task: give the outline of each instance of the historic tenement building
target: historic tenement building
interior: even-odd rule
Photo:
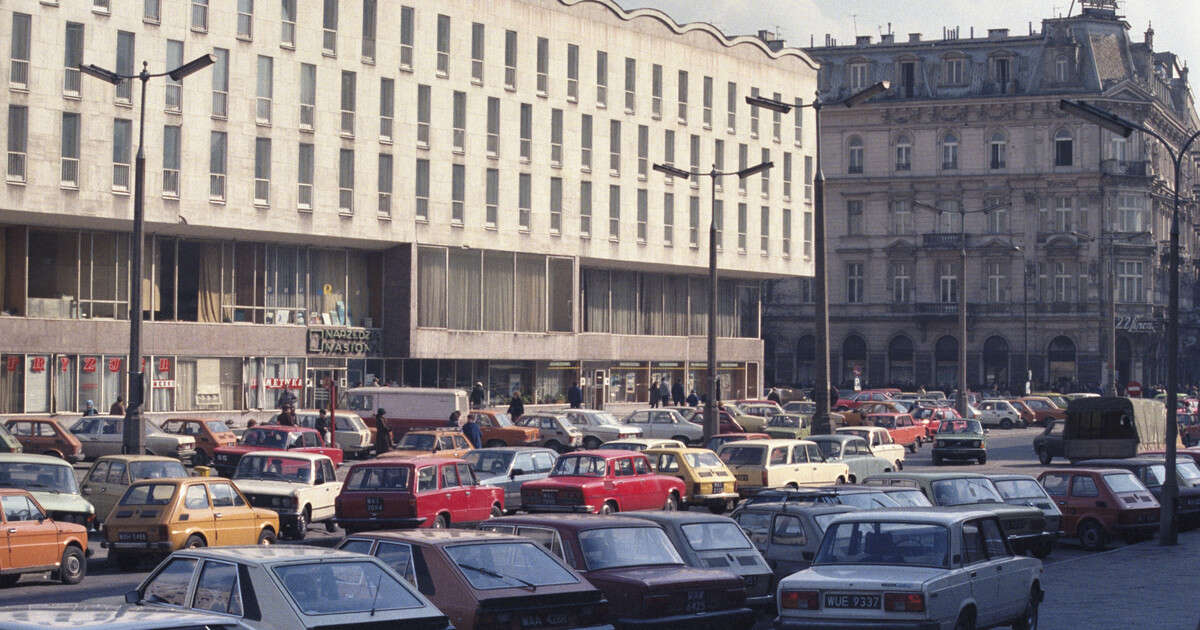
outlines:
[[[1130,27],[1106,1],[1084,2],[1081,15],[1042,20],[1041,30],[1018,35],[1001,28],[961,39],[955,29],[939,40],[858,37],[853,45],[829,45],[808,50],[821,64],[819,94],[832,103],[882,79],[892,83],[889,93],[855,108],[827,107],[822,111],[822,163],[827,185],[832,381],[849,384],[857,368],[865,385],[920,384],[952,387],[957,383],[957,292],[965,290],[968,302],[967,373],[971,386],[1019,390],[1029,368],[1034,385],[1076,384],[1095,387],[1102,379],[1107,286],[1114,296],[1118,382],[1165,382],[1165,323],[1174,168],[1164,147],[1139,131],[1127,140],[1059,110],[1059,99],[1081,99],[1149,127],[1178,146],[1198,127],[1186,69],[1173,53],[1156,51],[1152,28],[1140,43],[1130,40]],[[813,354],[811,281],[796,279],[771,283],[764,316],[768,382],[811,383]],[[1181,240],[1182,382],[1196,378],[1197,320],[1193,312],[1197,259],[1193,162],[1184,160]],[[968,254],[965,277],[959,277],[960,237],[964,232]]]

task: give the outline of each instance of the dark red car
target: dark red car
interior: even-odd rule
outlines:
[[[609,514],[620,511],[664,509],[669,511],[677,509],[686,497],[686,486],[679,478],[654,473],[646,456],[641,453],[621,450],[590,450],[560,456],[548,478],[526,482],[521,489],[523,509],[529,512],[565,512]]]
[[[434,457],[387,457],[356,464],[350,470],[335,503],[335,522],[349,533],[370,530],[421,527],[446,528],[452,523],[483,521],[502,514],[504,491],[499,487],[479,485],[468,463],[461,458]]]
[[[213,448],[213,463],[219,475],[227,478],[232,477],[243,455],[251,452],[267,450],[293,450],[327,455],[337,467],[343,462],[343,451],[339,448],[327,446],[322,436],[315,429],[304,427],[271,425],[251,428],[246,430],[236,445]]]
[[[599,518],[589,515],[504,516],[481,525],[481,529],[517,534],[536,540],[579,572],[604,593],[609,603],[609,622],[617,628],[673,628],[695,630],[706,628],[750,628],[754,623],[754,614],[745,604],[746,593],[743,578],[723,569],[687,567],[660,525],[644,520],[618,516]]]
[[[1077,537],[1084,549],[1101,550],[1113,539],[1119,537],[1131,543],[1151,537],[1158,530],[1160,506],[1151,493],[1131,472],[1122,469],[1089,468],[1047,469],[1037,480],[1059,506],[1062,513],[1062,528],[1067,536]]]

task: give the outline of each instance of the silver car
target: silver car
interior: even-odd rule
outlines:
[[[643,433],[641,428],[621,424],[612,413],[594,410],[574,409],[564,412],[565,417],[578,429],[583,433],[583,449],[597,449],[602,443],[621,439],[641,437]]]
[[[490,448],[473,449],[462,457],[471,467],[480,485],[501,487],[504,491],[504,511],[509,512],[521,509],[521,487],[524,482],[548,477],[558,457],[556,451],[546,448],[516,447],[494,447]]]
[[[698,443],[702,441],[704,432],[703,425],[685,420],[678,411],[672,410],[651,409],[635,411],[624,419],[624,424],[642,429],[642,437],[649,438],[672,439],[678,440],[686,444]]]
[[[81,604],[25,605],[0,608],[0,628],[7,630],[37,630],[60,629],[83,630],[193,630],[197,628],[219,628],[223,630],[247,629],[251,627],[227,616],[209,612],[199,612],[130,605],[90,604]]]

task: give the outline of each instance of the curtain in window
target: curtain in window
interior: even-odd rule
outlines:
[[[278,309],[303,308],[303,303],[298,299],[304,295],[303,291],[298,292],[297,269],[297,247],[269,246],[267,252],[266,307]],[[288,323],[288,321],[280,321],[277,315],[275,323]]]
[[[664,289],[665,310],[663,335],[671,335],[686,336],[688,332],[688,278],[684,276],[673,276],[666,277]]]
[[[364,318],[371,316],[371,286],[369,282],[369,270],[370,260],[368,254],[351,252],[347,255],[348,272],[347,276],[349,301],[347,305],[346,325],[353,326],[364,326]],[[377,326],[379,322],[371,322]]]
[[[450,250],[449,254],[447,306],[447,328],[461,330],[480,330],[481,260],[481,252],[477,250]]]
[[[55,412],[73,411],[77,410],[76,399],[76,373],[77,363],[75,355],[60,355],[55,358],[52,367],[56,372]]]
[[[738,336],[745,338],[757,338],[759,326],[759,287],[755,285],[742,285],[737,287],[738,309]]]
[[[439,248],[419,248],[418,253],[418,325],[425,327],[446,327],[446,250]]]
[[[638,300],[638,273],[629,271],[612,271],[611,291],[612,333],[617,334],[637,334]]]
[[[241,358],[222,358],[220,362],[220,409],[244,409],[242,381],[243,373],[242,366],[243,362]]]
[[[23,394],[24,390],[23,383],[24,370],[22,368],[22,355],[5,354],[0,356],[0,412],[7,413],[23,413]],[[14,369],[9,369],[11,365]]]
[[[40,413],[48,413],[50,409],[50,378],[53,367],[52,357],[41,355],[26,355],[25,359],[26,379],[26,405],[25,412]],[[34,369],[40,365],[40,369]]]
[[[584,327],[585,332],[610,332],[609,309],[609,270],[588,269],[583,271]]]
[[[689,282],[690,290],[689,294],[691,311],[690,324],[690,336],[702,336],[707,335],[709,292],[708,279],[703,277],[690,277]]]
[[[197,409],[196,402],[197,386],[196,382],[197,372],[196,360],[178,360],[176,366],[176,394],[177,398],[176,411],[190,411]]]
[[[206,243],[201,246],[202,254],[198,260],[198,270],[199,274],[197,303],[198,318],[199,322],[215,323],[220,321],[221,252],[221,243]]]
[[[647,335],[664,335],[663,308],[664,276],[657,274],[642,274],[641,279],[641,333]]]
[[[736,302],[736,285],[731,282],[721,282],[718,287],[717,333],[719,337],[737,337]]]
[[[549,263],[548,293],[549,309],[549,330],[559,332],[571,332],[573,328],[573,304],[574,265],[572,259],[560,258],[550,258]]]
[[[546,327],[546,261],[544,256],[519,255],[516,259],[516,329],[521,331],[544,332]]]
[[[514,271],[512,254],[504,252],[485,252],[484,259],[482,316],[483,315],[483,330],[513,330],[513,303]]]

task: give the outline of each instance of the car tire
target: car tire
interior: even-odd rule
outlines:
[[[64,584],[77,584],[83,580],[87,572],[87,562],[83,552],[79,547],[70,545],[65,548],[62,555],[60,564],[57,574],[58,579]]]
[[[276,533],[269,527],[265,527],[260,533],[257,540],[257,544],[266,546],[273,545],[277,542]]]
[[[207,547],[206,542],[203,537],[193,534],[187,538],[182,548],[185,549],[193,549]]]
[[[732,511],[736,506],[736,501],[731,499],[717,503],[711,503],[707,506],[712,514],[720,515]]]
[[[835,481],[835,485],[844,485],[848,482],[846,482],[846,478],[843,476],[838,476]]]
[[[498,518],[503,516],[504,512],[502,507],[498,504],[494,504],[491,509],[489,518]]]
[[[446,529],[449,525],[449,521],[446,515],[440,513],[435,519],[433,525],[432,523],[432,528],[437,529]]]
[[[1052,457],[1046,448],[1041,448],[1037,449],[1037,454],[1039,462],[1043,465],[1051,465]]]
[[[1102,551],[1107,545],[1107,535],[1102,526],[1095,521],[1089,519],[1080,524],[1077,530],[1077,536],[1083,548],[1090,551]]]
[[[593,450],[598,448],[601,444],[600,440],[592,436],[586,436],[583,441],[583,447],[588,450]]]
[[[1044,559],[1050,555],[1053,549],[1053,542],[1041,542],[1032,547],[1031,552],[1034,557],[1038,559]]]
[[[679,510],[679,502],[677,496],[672,492],[667,494],[668,495],[662,509],[667,512],[674,512]]]
[[[960,613],[953,630],[976,630],[975,617],[972,610],[965,610]]]
[[[895,463],[895,471],[902,471],[903,469],[903,462],[900,460],[896,460]]]
[[[330,533],[334,533],[337,528],[336,522],[332,519],[324,521],[324,525],[326,532]]]
[[[1035,585],[1031,590],[1026,607],[1020,618],[1013,621],[1012,630],[1037,630],[1039,623],[1040,591]]]
[[[311,519],[311,514],[310,509],[306,506],[297,516],[294,524],[290,529],[290,538],[296,540],[304,540],[307,534],[308,525]]]
[[[545,447],[553,450],[556,452],[561,454],[567,452],[564,446],[556,440],[551,440],[546,443]]]
[[[985,465],[987,461],[987,457],[986,454],[984,455],[979,457],[977,461],[979,465]]]
[[[495,448],[507,446],[507,444],[501,440],[495,439],[487,442],[484,446],[487,448]]]
[[[1007,417],[1000,420],[1000,428],[1004,430],[1008,430],[1012,429],[1013,425],[1012,421]]]
[[[619,511],[617,506],[610,501],[602,504],[599,514],[604,515],[608,515],[613,514]]]
[[[919,447],[918,443],[914,441],[914,442],[906,446],[910,453],[916,454]]]

